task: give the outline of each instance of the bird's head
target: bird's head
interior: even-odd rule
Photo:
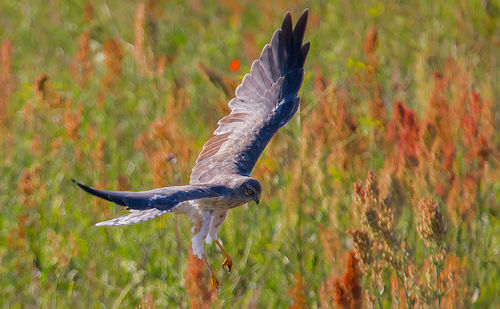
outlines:
[[[252,200],[256,202],[258,205],[260,201],[260,197],[262,189],[260,183],[256,179],[249,177],[245,177],[241,182],[238,187],[238,192],[241,197],[244,197],[247,202]]]

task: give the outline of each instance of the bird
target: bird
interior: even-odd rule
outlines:
[[[252,63],[250,70],[243,78],[241,84],[235,89],[235,97],[228,102],[231,113],[219,120],[213,135],[204,145],[192,170],[189,184],[180,186],[171,186],[144,191],[106,191],[90,187],[72,179],[77,186],[88,193],[127,208],[130,213],[116,218],[95,224],[97,226],[114,226],[129,225],[147,221],[168,213],[188,215],[192,223],[192,251],[194,255],[203,260],[210,274],[210,284],[218,289],[219,282],[204,253],[204,243],[216,242],[225,258],[221,267],[231,273],[233,261],[216,236],[227,215],[229,210],[252,201],[259,205],[262,187],[258,180],[250,176],[253,168],[263,151],[274,134],[292,118],[299,108],[300,100],[298,94],[304,78],[304,66],[310,47],[310,43],[303,43],[309,10],[305,8],[294,28],[290,12],[285,14],[281,27],[275,31],[270,42],[264,46],[259,58]]]

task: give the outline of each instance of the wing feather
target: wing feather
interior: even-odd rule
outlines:
[[[167,213],[172,210],[161,210],[154,208],[152,209],[140,210],[136,210],[132,209],[128,214],[109,220],[97,223],[95,226],[113,226],[128,225],[135,224],[150,220],[157,217]]]
[[[300,17],[294,30],[290,13],[285,15],[281,28],[275,31],[270,43],[264,47],[259,58],[253,62],[249,73],[245,75],[241,83],[236,89],[235,93],[236,97],[230,100],[228,104],[232,112],[220,120],[212,138],[208,140],[200,154],[192,171],[190,184],[200,184],[209,183],[222,174],[230,175],[235,174],[249,176],[257,160],[269,141],[278,129],[291,119],[297,110],[300,101],[297,95],[302,83],[304,73],[303,66],[309,50],[309,43],[302,45],[304,35],[307,22],[308,10],[305,10]]]
[[[139,191],[135,192],[129,191],[108,191],[96,189],[82,184],[73,180],[81,189],[91,194],[112,202],[121,206],[126,206],[130,211],[129,214],[96,224],[96,226],[125,225],[134,224],[146,221],[162,215],[168,212],[179,210],[181,205],[186,205],[187,201],[224,196],[230,189],[224,186],[202,185],[173,186],[155,189],[147,191]]]

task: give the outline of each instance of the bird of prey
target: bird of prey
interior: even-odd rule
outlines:
[[[204,242],[209,243],[213,240],[220,248],[225,257],[222,267],[231,272],[232,260],[218,240],[217,234],[230,209],[252,201],[258,204],[262,189],[260,183],[250,175],[255,163],[274,134],[291,119],[298,109],[300,100],[298,93],[303,81],[304,67],[310,44],[303,41],[309,11],[306,8],[293,29],[290,12],[286,13],[281,28],[275,31],[270,43],[265,45],[259,58],[253,62],[249,73],[245,75],[241,83],[236,89],[234,98],[229,101],[230,114],[221,119],[212,137],[205,143],[192,171],[189,184],[181,186],[172,186],[145,191],[134,192],[128,191],[106,191],[93,188],[74,181],[83,191],[125,207],[131,211],[126,215],[95,224],[98,226],[113,226],[134,224],[146,221],[170,212],[177,214],[187,214],[192,222],[192,253],[204,261],[210,273],[211,284],[217,288],[218,282],[204,255]]]

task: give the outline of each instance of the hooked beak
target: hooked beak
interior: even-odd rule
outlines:
[[[258,205],[260,201],[259,197],[255,197],[254,200],[256,203]]]

